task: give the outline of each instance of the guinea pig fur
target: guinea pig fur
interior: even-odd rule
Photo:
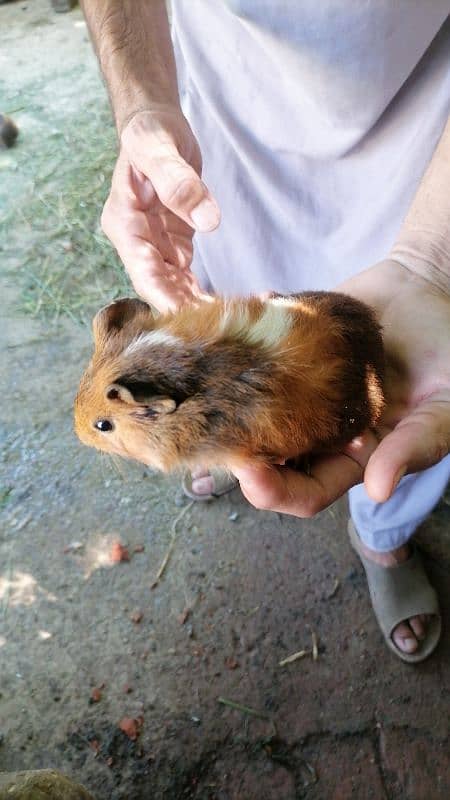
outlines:
[[[263,301],[257,298],[206,301],[157,317],[147,304],[137,299],[119,299],[98,312],[93,323],[95,347],[93,357],[81,381],[75,404],[75,429],[82,442],[105,451],[129,457],[166,472],[181,467],[222,465],[229,468],[254,458],[275,464],[307,454],[337,449],[377,423],[384,405],[383,388],[384,354],[380,328],[371,309],[347,295],[330,292],[309,292],[285,297],[277,296]]]

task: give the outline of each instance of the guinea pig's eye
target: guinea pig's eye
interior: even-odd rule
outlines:
[[[100,431],[103,432],[108,432],[112,430],[113,430],[113,424],[107,419],[99,419],[94,423],[94,427]]]

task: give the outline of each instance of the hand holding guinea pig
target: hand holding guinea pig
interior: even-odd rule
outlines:
[[[235,471],[243,493],[254,506],[300,517],[311,517],[345,494],[349,488],[364,481],[367,493],[375,502],[382,503],[391,497],[403,475],[424,470],[437,463],[450,452],[450,295],[443,285],[424,276],[400,263],[398,258],[383,261],[346,281],[337,289],[371,305],[382,325],[386,362],[385,393],[386,405],[375,433],[369,430],[336,453],[311,459],[309,475],[284,467],[248,463]],[[425,260],[425,275],[431,260]]]
[[[166,472],[179,468],[223,466],[232,470],[253,460],[263,464],[277,464],[307,455],[338,450],[379,421],[383,406],[384,354],[380,327],[368,306],[342,293],[308,292],[287,297],[239,300],[213,299],[156,317],[146,303],[136,299],[120,299],[101,310],[94,319],[95,352],[81,382],[75,405],[75,428],[80,439],[90,446],[137,460]]]

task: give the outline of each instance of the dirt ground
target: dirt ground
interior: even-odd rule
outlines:
[[[98,263],[97,297],[86,284],[86,303],[75,299],[80,287],[63,284],[86,268],[86,254],[77,249],[73,223],[68,244],[63,212],[57,232],[41,224],[41,203],[49,205],[48,186],[57,200],[52,209],[71,208],[67,182],[58,189],[60,177],[73,169],[70,181],[88,187],[90,180],[79,161],[94,114],[109,170],[113,164],[112,133],[105,97],[79,10],[55,16],[46,0],[1,5],[0,110],[13,111],[22,133],[14,150],[0,152],[1,407],[0,580],[0,771],[56,767],[86,786],[97,800],[348,800],[448,800],[450,793],[449,715],[450,671],[450,506],[444,499],[420,533],[429,568],[442,599],[445,633],[437,653],[421,667],[404,666],[385,647],[371,614],[362,571],[345,539],[346,503],[342,501],[308,522],[252,510],[237,492],[212,504],[187,505],[177,482],[125,463],[120,470],[78,444],[72,431],[71,406],[79,376],[90,349],[90,331],[82,320],[116,292],[115,272],[97,228],[99,201],[88,206],[83,225],[92,217],[92,252]],[[279,662],[297,650],[311,650],[313,633],[318,638],[318,653],[282,667]],[[173,554],[158,586],[150,588],[175,530]],[[129,561],[111,562],[111,546],[119,540],[129,549]],[[130,738],[118,726],[124,718],[135,720],[137,739]],[[68,276],[50,275],[70,252]]]

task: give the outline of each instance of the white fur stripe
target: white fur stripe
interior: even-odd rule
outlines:
[[[310,316],[317,316],[317,311],[307,301],[303,301],[300,297],[294,298],[288,296],[284,297],[278,297],[270,298],[267,302],[277,306],[299,311]]]
[[[280,305],[272,303],[267,303],[259,319],[252,324],[248,331],[245,338],[252,343],[260,342],[264,345],[271,347],[275,346],[290,333],[292,325],[292,316],[285,304]]]
[[[171,334],[161,330],[155,330],[149,332],[143,333],[136,337],[127,347],[124,352],[124,355],[129,355],[136,352],[145,347],[155,345],[164,345],[174,347],[178,347],[183,344],[181,340]]]
[[[249,325],[248,312],[247,308],[245,304],[230,303],[224,302],[223,312],[219,324],[219,333],[222,335],[227,335],[231,337],[237,337],[245,335]]]
[[[219,329],[220,334],[242,339],[252,343],[259,343],[268,347],[276,346],[279,342],[289,334],[293,322],[289,307],[284,304],[277,304],[270,301],[265,305],[259,318],[250,324],[248,310],[245,304],[225,303]]]

